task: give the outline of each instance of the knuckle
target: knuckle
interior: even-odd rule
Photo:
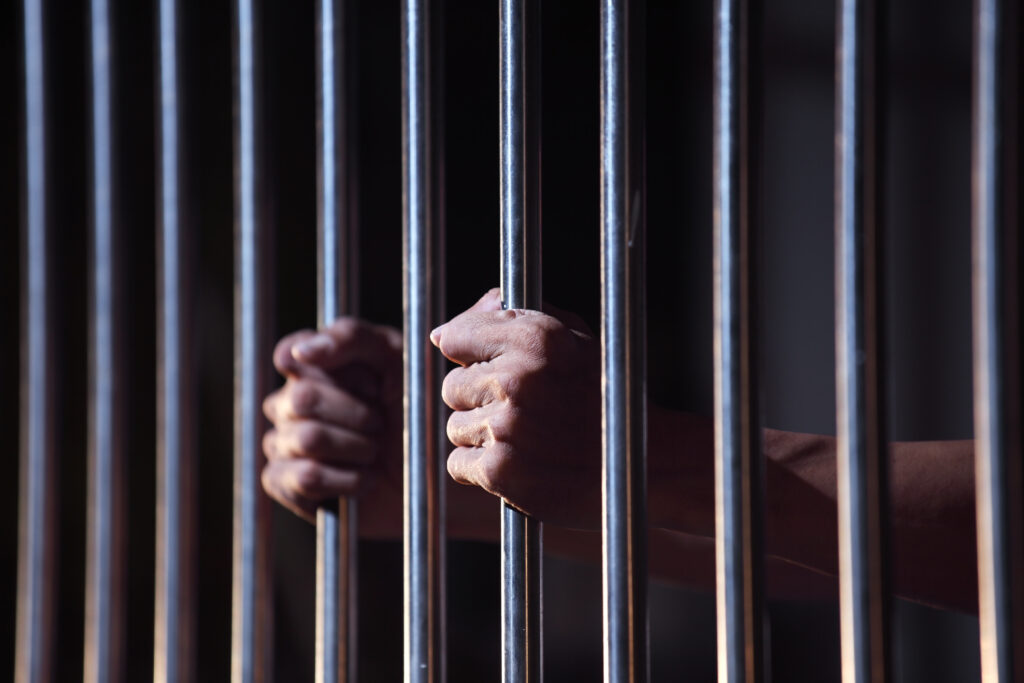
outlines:
[[[264,434],[262,440],[262,448],[265,456],[269,459],[273,458],[276,452],[276,439],[277,435],[276,430],[271,429]]]
[[[480,486],[497,495],[503,495],[507,488],[511,466],[511,461],[509,449],[496,445],[485,450],[478,462]]]
[[[502,400],[508,400],[517,396],[520,392],[522,378],[519,372],[506,370],[495,374],[492,379],[494,386],[494,394]]]
[[[349,340],[356,335],[360,323],[358,319],[348,316],[338,317],[329,327],[334,332],[335,336],[344,341]]]
[[[456,404],[461,388],[463,377],[465,370],[461,368],[457,368],[449,372],[442,384],[442,400],[451,408],[456,409]]]
[[[446,467],[449,475],[454,480],[459,483],[466,484],[472,483],[466,475],[462,464],[465,458],[465,449],[459,446],[450,453],[446,463]]]
[[[566,327],[552,317],[544,315],[535,316],[535,325],[538,349],[541,353],[537,357],[545,357],[552,354],[561,352],[565,347],[568,331]]]
[[[510,409],[506,408],[498,411],[488,418],[486,425],[490,440],[494,443],[506,443],[510,441],[514,432],[514,425],[515,419],[513,413]]]
[[[261,472],[261,485],[265,492],[272,497],[277,497],[277,489],[274,468],[269,464],[264,466]]]
[[[296,443],[299,450],[302,454],[311,455],[320,451],[323,447],[327,438],[326,432],[322,426],[316,423],[309,423],[299,425],[296,430]]]
[[[266,418],[272,422],[274,422],[276,415],[275,408],[276,396],[277,392],[273,392],[264,399],[262,403],[262,409]]]
[[[461,414],[457,412],[453,412],[449,417],[446,428],[447,437],[451,443],[457,445],[459,440],[460,426],[461,418],[457,417]]]
[[[291,352],[292,348],[298,340],[315,334],[314,330],[304,329],[285,336],[276,344],[273,354],[274,364],[279,371],[286,372],[291,362]]]
[[[292,410],[297,416],[307,417],[315,414],[319,404],[320,398],[320,393],[318,388],[314,383],[308,382],[296,382],[291,385],[290,394],[290,398]]]
[[[322,488],[323,480],[321,469],[318,464],[312,461],[299,461],[294,464],[292,482],[294,491],[300,496],[309,497],[313,497],[317,496]]]

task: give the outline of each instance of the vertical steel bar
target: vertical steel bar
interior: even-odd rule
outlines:
[[[642,81],[633,63],[642,47],[643,3],[624,0],[605,0],[601,6],[601,230],[603,435],[602,490],[603,513],[602,536],[604,647],[604,681],[640,683],[648,679],[646,584],[646,446],[643,267],[644,263],[644,210],[642,130],[643,110],[641,106]]]
[[[124,353],[119,336],[125,325],[119,299],[122,283],[118,242],[121,230],[116,215],[113,108],[113,42],[110,5],[107,0],[90,1],[91,115],[91,221],[92,225],[90,342],[88,538],[87,546],[84,681],[115,683],[124,679],[124,653],[121,647],[124,637],[124,527],[123,450],[126,427],[123,412]]]
[[[355,264],[357,229],[350,206],[349,117],[350,98],[348,61],[345,56],[348,45],[347,17],[343,0],[318,0],[316,36],[317,54],[318,254],[318,326],[324,327],[343,314],[357,314],[357,300]],[[356,643],[357,595],[356,588],[358,525],[357,508],[354,500],[343,499],[323,505],[317,512],[316,653],[315,675],[317,683],[333,683],[357,680],[357,652]]]
[[[534,82],[539,51],[539,3],[531,0],[499,0],[499,78],[501,295],[504,308],[540,309],[542,304],[540,254],[539,157],[539,117],[529,115],[539,107],[539,83]],[[502,680],[511,683],[542,680],[542,525],[503,501],[501,505],[502,639]]]
[[[886,482],[887,452],[881,391],[880,302],[878,297],[881,262],[879,256],[878,110],[877,63],[879,9],[874,0],[839,0],[837,11],[835,224],[837,441],[837,475],[842,669],[844,683],[882,682],[888,678],[886,535],[885,524],[888,492]]]
[[[714,53],[714,288],[716,577],[719,681],[731,683],[763,681],[761,520],[762,472],[761,430],[757,402],[754,334],[756,313],[753,292],[755,257],[753,246],[756,226],[758,91],[756,44],[760,13],[758,0],[715,0]]]
[[[51,293],[50,231],[47,204],[49,198],[47,152],[47,116],[44,17],[42,0],[23,0],[24,90],[22,212],[24,263],[22,312],[21,367],[20,494],[15,679],[19,683],[48,683],[52,677],[52,665],[55,660],[53,625],[55,592],[56,530],[55,428],[54,409],[56,382],[53,360]]]
[[[182,86],[178,0],[160,0],[158,7],[158,109],[157,116],[158,136],[158,263],[157,474],[157,509],[154,629],[154,681],[158,683],[190,682],[195,676],[196,558],[195,474],[196,470],[194,392],[192,359],[192,289],[189,273],[191,233],[188,223],[185,182],[184,90]]]
[[[268,563],[269,515],[268,501],[259,488],[262,464],[261,437],[264,427],[260,401],[266,393],[268,353],[266,341],[268,303],[264,295],[267,277],[267,226],[262,204],[266,190],[262,132],[259,5],[256,0],[236,0],[234,7],[236,54],[235,94],[236,268],[235,306],[236,326],[236,396],[234,549],[232,683],[248,683],[268,680],[271,676],[271,588]]]
[[[437,601],[440,580],[438,534],[440,521],[436,421],[435,363],[428,338],[433,322],[434,236],[430,84],[430,0],[402,0],[403,261],[404,361],[405,413],[403,483],[404,497],[404,679],[409,683],[438,681],[440,618]]]
[[[1021,280],[1018,272],[1021,254],[1021,115],[1020,98],[1022,58],[1020,42],[1021,10],[1018,0],[976,0],[973,113],[973,218],[974,382],[979,601],[982,677],[986,683],[1007,683],[1024,679],[1024,474],[1021,459],[1022,447]]]

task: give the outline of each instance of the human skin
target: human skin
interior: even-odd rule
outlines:
[[[572,313],[502,310],[498,291],[493,289],[468,310],[432,332],[431,340],[456,366],[444,380],[442,398],[453,410],[446,432],[454,447],[448,458],[447,531],[455,537],[493,540],[498,537],[496,495],[545,523],[546,549],[579,557],[599,558],[600,486],[600,347],[593,334]],[[297,332],[278,343],[273,360],[287,382],[264,401],[265,412],[275,426],[265,435],[263,485],[270,495],[301,516],[311,520],[320,501],[347,495],[359,496],[361,533],[369,537],[397,537],[401,534],[402,344],[399,331],[344,317],[323,330]],[[892,585],[898,596],[966,611],[976,611],[973,443],[959,441],[895,443],[890,446],[891,536],[893,551]],[[834,595],[837,570],[836,445],[833,437],[766,430],[764,436],[766,486],[764,523],[769,591],[778,596],[817,597]],[[714,426],[709,419],[649,405],[648,415],[648,507],[651,571],[659,576],[710,588],[714,579]]]

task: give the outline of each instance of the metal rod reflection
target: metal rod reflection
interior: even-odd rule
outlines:
[[[757,44],[760,12],[759,0],[717,0],[715,4],[714,49],[714,284],[716,577],[719,681],[733,683],[762,681],[764,677],[762,630],[762,592],[761,519],[763,483],[760,416],[757,403],[754,329],[756,311],[753,298],[756,216],[757,128],[759,124],[759,92]]]
[[[974,387],[979,600],[982,678],[987,682],[1019,681],[1024,674],[1024,522],[1024,481],[1020,416],[1022,407],[1021,366],[1020,252],[1021,238],[1021,129],[1020,84],[1022,61],[1019,30],[1021,19],[1020,3],[1013,0],[977,0],[975,6],[975,46],[973,109],[973,211]]]
[[[643,95],[644,1],[606,0],[601,7],[601,232],[603,437],[602,482],[602,547],[604,646],[604,681],[641,683],[649,678],[647,633],[646,442],[645,289],[644,285],[645,205],[643,127]]]
[[[234,7],[236,59],[235,90],[236,257],[235,316],[236,369],[235,388],[235,510],[232,648],[232,683],[258,683],[271,677],[271,592],[268,543],[270,537],[268,500],[261,490],[260,475],[263,464],[261,440],[265,427],[261,406],[268,384],[268,301],[265,293],[268,285],[268,227],[262,204],[266,190],[262,132],[262,91],[260,75],[259,7],[256,0],[236,0]]]
[[[500,135],[501,296],[504,308],[541,309],[539,134],[539,29],[539,3],[532,0],[501,0],[499,5]],[[542,525],[503,501],[501,505],[502,639],[502,680],[508,683],[542,680]]]

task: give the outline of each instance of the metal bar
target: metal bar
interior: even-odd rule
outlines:
[[[501,292],[503,307],[541,310],[539,176],[539,117],[529,115],[539,107],[540,84],[531,79],[540,70],[533,68],[539,58],[539,2],[523,0],[501,0],[499,4],[500,104],[500,168]],[[503,501],[501,505],[502,639],[502,680],[511,683],[542,680],[542,525]]]
[[[260,75],[259,7],[256,0],[236,0],[234,7],[236,55],[235,93],[236,279],[235,476],[232,683],[260,682],[271,678],[271,591],[269,563],[269,507],[259,485],[262,465],[261,437],[265,427],[260,404],[268,386],[267,303],[264,288],[267,284],[268,228],[262,203],[266,191],[262,130],[262,91]]]
[[[604,645],[604,681],[641,683],[649,678],[646,591],[646,456],[643,269],[644,263],[644,199],[642,162],[642,136],[636,135],[644,115],[636,95],[642,92],[633,61],[643,46],[635,29],[643,29],[642,2],[606,0],[601,4],[601,231],[603,447],[602,474],[602,554]]]
[[[158,255],[157,482],[154,654],[154,681],[158,683],[188,682],[195,679],[196,577],[196,516],[194,511],[196,486],[195,401],[191,347],[193,338],[192,288],[189,273],[191,233],[186,214],[185,165],[185,141],[183,119],[184,90],[182,86],[178,0],[160,0],[158,7],[158,214]]]
[[[754,329],[753,284],[757,158],[756,137],[759,97],[755,50],[761,6],[756,0],[716,0],[714,34],[714,295],[716,579],[719,681],[731,683],[763,681],[761,512],[763,481],[760,419],[757,404]]]
[[[979,603],[982,679],[988,683],[1007,683],[1024,678],[1024,552],[1024,477],[1022,461],[1021,326],[1019,258],[1021,245],[1021,121],[1020,92],[1022,60],[1020,41],[1021,9],[1017,0],[976,0],[973,113],[973,218],[974,376]]]
[[[348,72],[346,14],[343,0],[317,0],[317,65],[318,245],[318,327],[327,326],[341,314],[357,314],[355,259],[358,225],[350,220],[354,216],[350,210],[349,112]],[[342,499],[320,507],[317,512],[316,658],[315,673],[317,683],[332,683],[357,680],[357,556],[358,526],[357,507],[354,500]]]
[[[405,408],[403,483],[404,508],[403,559],[404,568],[404,670],[407,683],[438,681],[440,658],[438,651],[440,620],[437,599],[440,583],[438,530],[440,521],[436,419],[436,362],[432,354],[428,336],[435,319],[433,285],[435,273],[432,262],[434,248],[433,201],[430,82],[430,0],[402,0],[403,261],[404,311],[403,337]]]
[[[126,671],[123,648],[125,609],[124,532],[125,492],[123,487],[125,424],[123,411],[124,365],[120,331],[125,327],[119,292],[123,286],[118,243],[121,231],[116,214],[113,108],[113,45],[110,7],[107,0],[90,1],[91,115],[91,200],[92,218],[89,426],[89,462],[84,669],[83,680],[91,682],[121,682]]]
[[[880,269],[879,207],[877,51],[880,41],[876,0],[840,0],[837,9],[835,230],[836,310],[837,470],[841,645],[844,683],[882,682],[889,677],[887,571],[886,563],[887,453],[881,390],[881,320],[879,293]]]
[[[56,658],[53,627],[55,594],[56,532],[56,494],[54,409],[56,382],[53,358],[53,331],[51,251],[48,206],[47,128],[46,75],[43,0],[23,0],[24,91],[22,216],[24,260],[21,354],[20,494],[15,679],[18,683],[49,683]]]

